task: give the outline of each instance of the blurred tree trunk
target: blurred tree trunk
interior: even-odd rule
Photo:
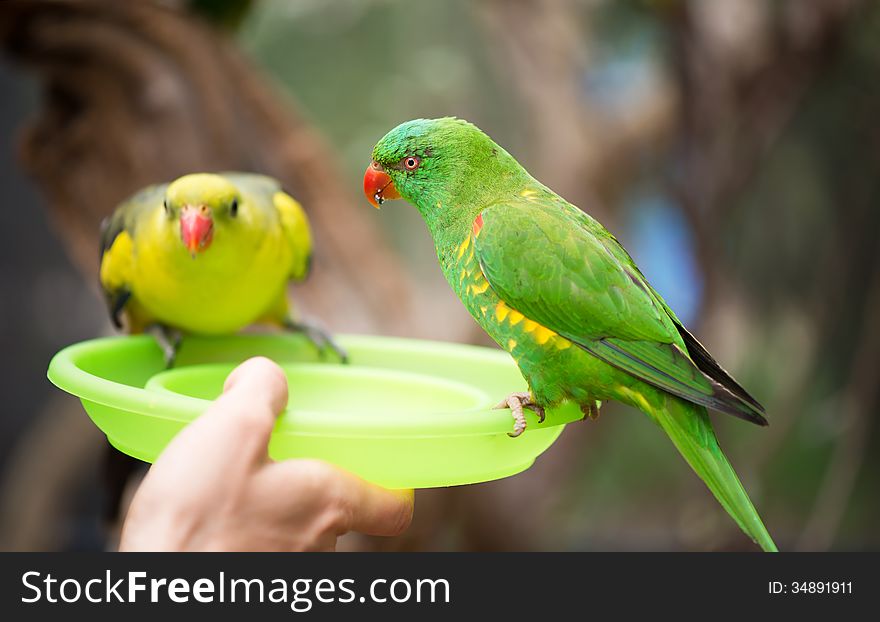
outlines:
[[[832,227],[817,233],[805,225],[798,235],[811,238],[809,258],[801,257],[799,271],[816,270],[809,287],[796,293],[786,288],[747,291],[738,278],[734,258],[718,245],[742,204],[742,194],[755,187],[772,153],[809,97],[816,99],[821,88],[834,88],[834,68],[848,67],[857,80],[857,57],[847,45],[860,11],[871,5],[860,0],[819,0],[809,3],[787,0],[773,4],[757,1],[673,2],[662,12],[672,38],[672,64],[681,96],[676,166],[669,181],[695,232],[696,250],[706,278],[702,335],[707,344],[728,353],[727,360],[745,359],[749,349],[759,348],[785,312],[807,323],[810,342],[799,346],[777,336],[782,346],[791,348],[786,373],[777,373],[777,393],[767,405],[773,414],[771,434],[751,468],[760,471],[810,413],[816,380],[827,374],[829,355],[841,355],[839,309],[848,309],[846,289],[867,292],[865,317],[875,317],[880,279],[865,274],[863,256],[852,250],[876,243],[870,226],[858,227],[867,206],[865,184],[848,182],[838,194]],[[832,544],[851,494],[868,444],[866,438],[877,400],[876,382],[865,382],[864,366],[876,357],[878,333],[866,324],[861,332],[864,341],[845,358],[842,367],[852,369],[852,376],[825,401],[825,423],[838,431],[829,465],[798,545],[802,548],[825,549]],[[764,212],[747,215],[763,222],[766,245],[773,247],[796,222],[786,221],[786,210],[769,204]],[[781,256],[762,269],[782,275],[792,269]],[[834,141],[812,142],[813,148],[834,148]],[[830,181],[846,167],[833,167],[827,172]],[[759,321],[757,315],[775,309],[770,317]],[[777,309],[796,303],[797,311]],[[750,306],[746,301],[757,297],[761,302]],[[863,303],[851,300],[855,309]]]
[[[721,229],[727,224],[739,194],[754,177],[811,86],[839,50],[842,37],[858,0],[818,0],[806,6],[797,0],[787,0],[774,6],[759,1],[717,0],[713,2],[673,2],[662,12],[670,31],[672,47],[672,64],[680,93],[678,113],[679,132],[675,150],[678,160],[670,182],[694,230],[698,256],[706,277],[704,316],[710,325],[718,319],[722,307],[736,307],[735,300],[741,298],[722,253],[717,249]]]

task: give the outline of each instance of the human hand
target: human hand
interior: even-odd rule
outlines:
[[[335,550],[337,537],[349,531],[388,536],[401,534],[410,524],[413,508],[413,491],[390,491],[369,483],[330,464],[315,460],[302,459],[274,462],[268,458],[267,446],[276,418],[288,403],[287,380],[279,367],[264,357],[246,360],[227,377],[223,393],[207,411],[177,435],[155,462],[133,499],[122,531],[120,551],[152,550],[179,551],[253,550],[270,551]]]

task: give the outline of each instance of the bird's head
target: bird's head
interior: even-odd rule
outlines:
[[[214,238],[215,228],[238,218],[242,202],[238,189],[224,177],[212,174],[199,173],[183,176],[171,183],[167,188],[164,203],[165,214],[172,222],[179,221],[180,238],[187,251],[194,257],[208,249]]]
[[[503,149],[477,127],[461,119],[447,117],[438,119],[419,119],[406,122],[389,131],[376,145],[372,153],[372,161],[364,174],[364,192],[369,202],[377,208],[386,200],[404,198],[418,208],[431,229],[448,225],[451,219],[475,216],[465,212],[484,206],[494,194],[503,193],[506,189],[521,186],[529,177],[527,172]]]

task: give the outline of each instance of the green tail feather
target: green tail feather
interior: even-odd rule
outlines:
[[[651,409],[651,415],[666,432],[682,455],[741,529],[765,551],[776,552],[777,548],[733,469],[719,446],[705,408],[669,395],[664,408]]]

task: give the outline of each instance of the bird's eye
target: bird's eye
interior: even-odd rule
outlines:
[[[166,198],[163,202],[163,206],[166,213],[169,214],[170,214],[170,207],[167,199]]]
[[[408,171],[414,171],[419,167],[420,163],[420,158],[414,156],[410,156],[403,159],[403,164],[404,168]]]
[[[235,217],[237,215],[239,204],[237,199],[233,199],[233,200],[230,206],[230,212],[231,216]]]

